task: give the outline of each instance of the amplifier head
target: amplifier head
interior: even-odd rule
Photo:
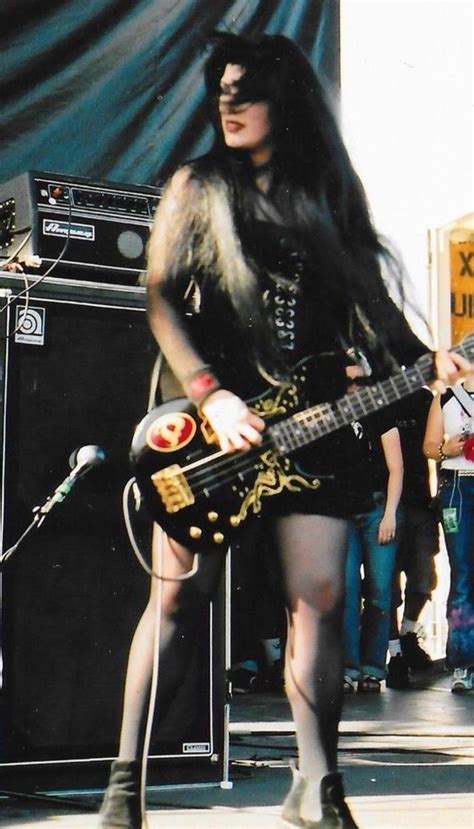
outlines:
[[[2,257],[6,259],[19,250],[18,261],[23,262],[33,255],[43,260],[38,273],[43,273],[52,268],[51,277],[82,279],[92,282],[134,285],[145,268],[146,247],[154,215],[160,196],[159,188],[106,182],[93,182],[89,179],[58,174],[28,171],[0,185],[0,268]]]

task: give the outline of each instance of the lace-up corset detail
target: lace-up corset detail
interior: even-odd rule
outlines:
[[[297,274],[294,284],[287,284],[277,283],[271,300],[273,306],[271,310],[272,315],[281,347],[289,351],[295,351],[296,345],[296,320],[297,306],[300,292],[299,277]]]
[[[287,351],[294,352],[298,349],[298,341],[301,295],[301,281],[304,268],[304,264],[297,251],[292,248],[285,237],[281,235],[280,239],[275,239],[271,257],[269,270],[271,274],[264,296],[269,315],[275,327],[280,346]]]

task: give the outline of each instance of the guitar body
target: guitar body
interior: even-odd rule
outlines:
[[[131,460],[138,485],[153,519],[172,537],[192,550],[201,551],[212,548],[227,548],[233,536],[250,515],[258,515],[269,499],[285,492],[317,491],[337,465],[343,465],[349,452],[343,436],[354,434],[350,425],[412,393],[432,379],[432,354],[427,352],[409,369],[403,369],[382,381],[339,398],[332,403],[318,403],[317,366],[312,358],[299,362],[285,385],[270,388],[246,403],[267,421],[261,445],[243,453],[224,454],[219,448],[209,424],[199,416],[195,408],[185,399],[173,400],[149,412],[137,427],[131,447]],[[453,350],[472,362],[474,356],[474,333]]]
[[[289,382],[283,387],[271,387],[262,395],[247,401],[248,405],[267,421],[264,443],[244,453],[222,454],[208,423],[200,418],[194,406],[185,398],[170,401],[150,411],[137,426],[131,448],[132,467],[141,493],[154,520],[172,537],[190,549],[200,551],[211,548],[226,548],[248,516],[260,514],[266,499],[285,491],[300,491],[318,488],[321,482],[303,467],[303,455],[307,458],[308,450],[297,452],[290,458],[281,454],[268,428],[303,408],[306,403],[307,378],[312,362],[311,358],[298,364]]]

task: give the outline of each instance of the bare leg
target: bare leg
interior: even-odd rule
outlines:
[[[343,695],[343,651],[342,630],[344,575],[347,533],[347,521],[330,517],[295,514],[277,520],[277,533],[286,590],[289,622],[285,674],[287,692],[295,723],[299,755],[299,769],[307,778],[318,781],[329,772],[336,772],[338,731]]]

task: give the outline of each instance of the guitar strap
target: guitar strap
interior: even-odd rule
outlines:
[[[461,385],[451,387],[453,394],[456,398],[461,406],[468,415],[472,418],[474,418],[474,403],[470,396],[466,391],[462,385]]]
[[[357,325],[365,338],[368,348],[374,355],[377,351],[377,337],[367,316],[359,304],[357,302],[350,311],[349,322],[349,328],[348,332],[350,343],[355,343],[358,338],[355,335],[355,329]],[[363,349],[348,343],[340,332],[339,339],[345,352],[350,360],[358,365],[362,369],[364,377],[369,377],[374,374],[368,358]],[[393,372],[399,371],[399,366],[391,353],[384,348],[384,359],[388,368]]]
[[[338,337],[342,349],[350,361],[361,368],[364,377],[370,377],[372,374],[372,368],[366,355],[362,349],[354,345],[349,345],[349,343],[341,332],[339,332]],[[349,339],[354,343],[354,310],[351,311],[349,323]]]

